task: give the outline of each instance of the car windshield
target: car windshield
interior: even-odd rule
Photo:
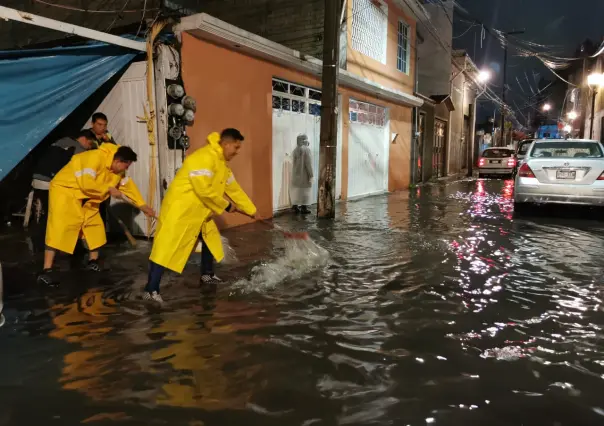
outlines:
[[[546,142],[536,143],[531,151],[530,156],[534,158],[601,158],[604,156],[598,143],[592,142],[570,142]]]
[[[488,149],[483,152],[482,156],[486,158],[504,158],[511,157],[513,153],[513,151],[509,149]]]
[[[529,148],[532,143],[532,141],[528,141],[530,142],[524,142],[519,146],[518,153],[520,155],[526,155],[527,152]]]

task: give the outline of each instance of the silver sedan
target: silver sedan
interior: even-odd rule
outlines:
[[[520,166],[515,181],[515,188],[514,199],[515,209],[518,213],[529,204],[570,204],[600,206],[604,206],[604,147],[598,141],[588,140],[536,140],[529,149],[523,162]]]

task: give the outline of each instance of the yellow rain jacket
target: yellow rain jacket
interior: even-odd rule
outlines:
[[[132,179],[123,175],[113,173],[110,168],[115,154],[119,146],[111,144],[103,144],[97,149],[74,155],[70,161],[51,181],[49,193],[49,211],[46,235],[46,245],[57,250],[72,254],[78,239],[83,234],[89,249],[94,250],[102,246],[106,243],[105,227],[99,212],[99,205],[110,196],[108,191],[110,186],[116,187],[128,197],[139,207],[144,206],[146,203]]]
[[[224,258],[223,248],[218,229],[211,216],[223,214],[229,203],[224,197],[225,193],[237,208],[249,215],[256,214],[256,207],[237,183],[223,155],[222,148],[219,143],[220,137],[219,133],[213,133],[208,136],[208,145],[196,151],[187,157],[170,185],[160,208],[160,214],[150,260],[171,270],[181,273],[201,233],[204,240],[215,259],[219,262]]]

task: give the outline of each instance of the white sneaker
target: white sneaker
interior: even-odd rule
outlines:
[[[152,292],[153,293],[145,292],[143,295],[143,300],[148,301],[154,301],[158,303],[164,303],[163,299],[160,294],[156,291]]]

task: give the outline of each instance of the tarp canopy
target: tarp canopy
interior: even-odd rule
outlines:
[[[81,46],[34,50],[0,52],[0,180],[4,179],[8,173],[60,123],[101,86],[130,63],[139,52],[100,43],[94,43]]]

